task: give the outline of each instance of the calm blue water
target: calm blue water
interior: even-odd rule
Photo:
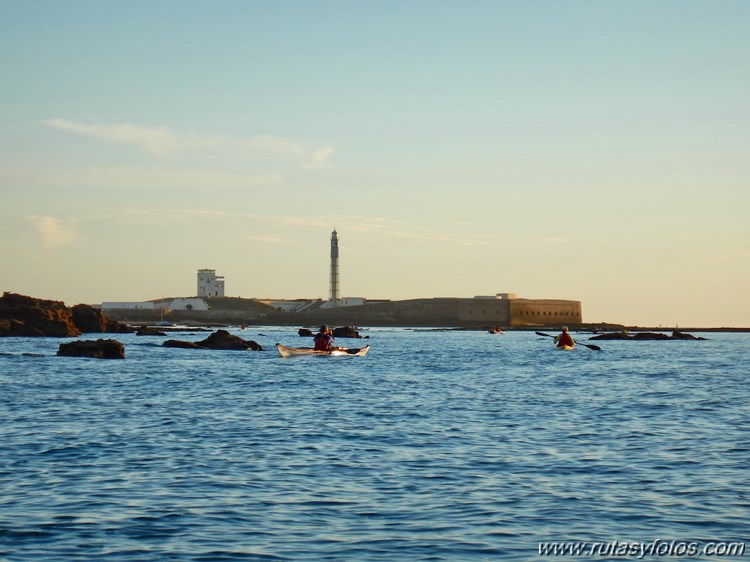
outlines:
[[[330,560],[354,561],[538,559],[538,542],[557,540],[747,540],[750,527],[750,334],[709,334],[706,342],[597,342],[605,351],[553,352],[550,341],[530,334],[367,329],[372,349],[367,357],[280,359],[273,343],[301,344],[295,328],[254,328],[236,334],[267,346],[266,352],[199,351],[161,348],[162,338],[113,335],[126,345],[126,361],[110,361],[55,357],[60,339],[0,338],[0,559],[7,562],[97,560],[117,561]],[[169,337],[199,340],[207,333]]]

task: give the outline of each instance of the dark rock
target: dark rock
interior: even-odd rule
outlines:
[[[147,326],[141,326],[137,329],[136,334],[138,336],[164,336],[168,335],[164,332]]]
[[[251,344],[256,342],[249,342],[237,336],[231,334],[225,330],[218,330],[197,344],[208,349],[223,350],[246,350],[251,348]]]
[[[19,333],[24,328],[24,323],[16,319],[0,319],[0,335],[6,336],[13,335]]]
[[[625,332],[616,332],[603,334],[591,337],[590,340],[626,340],[649,341],[682,340],[705,340],[705,338],[696,337],[690,334],[674,331],[671,336],[658,332],[638,332],[634,334],[630,334]]]
[[[641,333],[636,333],[633,337],[634,340],[646,340],[650,341],[659,340],[667,340],[671,338],[666,334],[661,333],[645,332],[639,332]]]
[[[9,336],[32,337],[36,336],[73,337],[81,335],[81,330],[74,324],[71,310],[61,301],[43,300],[8,292],[4,292],[0,300],[0,336]]]
[[[707,339],[702,337],[697,337],[693,335],[677,331],[672,331],[672,339],[689,340],[699,340],[704,341]]]
[[[231,350],[245,350],[262,351],[263,347],[251,340],[245,340],[231,334],[227,331],[222,329],[215,332],[209,336],[204,340],[197,342],[184,342],[177,340],[169,340],[164,342],[163,346],[168,347],[178,347],[196,349]]]
[[[101,310],[85,304],[79,304],[72,307],[72,315],[75,326],[84,333],[132,333],[133,330],[125,324],[109,319]]]
[[[95,341],[77,341],[60,344],[57,354],[58,356],[79,357],[110,359],[124,359],[124,345],[116,340],[108,339],[99,339]]]
[[[334,338],[361,338],[362,336],[355,329],[351,327],[345,326],[345,327],[332,328],[331,333]],[[314,337],[315,335],[312,331],[306,328],[302,328],[298,330],[298,334],[303,337]]]
[[[622,332],[614,332],[602,334],[588,338],[591,340],[627,340],[634,339],[628,333]]]
[[[205,348],[193,342],[184,341],[178,340],[168,340],[163,343],[163,347],[177,348],[196,349],[205,349]]]
[[[29,337],[40,336],[63,337],[75,337],[85,332],[92,333],[129,333],[133,330],[124,324],[110,320],[99,310],[88,305],[79,304],[69,309],[63,302],[39,299],[27,296],[5,292],[0,300],[0,336],[14,336]]]
[[[332,335],[336,338],[360,338],[362,337],[357,330],[353,328],[348,326],[343,326],[345,327],[333,328]]]

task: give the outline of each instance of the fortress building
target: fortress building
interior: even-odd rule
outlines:
[[[367,299],[355,306],[341,306],[334,310],[323,306],[302,311],[293,316],[288,316],[283,319],[291,324],[298,323],[313,325],[323,323],[347,325],[394,326],[442,326],[481,327],[500,326],[508,328],[534,328],[565,325],[574,326],[582,323],[581,301],[554,299],[530,299],[518,298],[512,293],[499,293],[493,297],[485,296],[470,298],[427,298],[398,301],[372,301]]]
[[[224,277],[217,276],[214,269],[199,269],[197,275],[197,297],[161,299],[147,302],[106,302],[101,304],[115,320],[152,317],[165,308],[182,313],[179,320],[197,319],[203,322],[226,322],[238,320],[244,324],[261,322],[271,325],[315,325],[324,324],[387,326],[437,326],[483,328],[496,326],[527,329],[543,327],[575,326],[583,324],[581,301],[574,300],[518,298],[515,293],[506,292],[465,298],[422,298],[398,301],[357,297],[342,297],[340,293],[338,235],[334,228],[330,240],[330,259],[329,300],[318,299],[246,299],[225,296]],[[118,317],[110,314],[118,309],[122,314]]]
[[[209,269],[199,269],[197,275],[197,297],[225,297],[224,276],[216,276],[215,270]]]

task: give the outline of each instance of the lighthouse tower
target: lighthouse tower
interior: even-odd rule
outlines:
[[[336,307],[339,305],[340,298],[339,289],[339,277],[338,262],[339,254],[337,233],[334,229],[331,236],[330,267],[330,302],[331,306]]]

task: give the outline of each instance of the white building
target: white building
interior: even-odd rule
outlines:
[[[177,298],[166,300],[162,305],[171,310],[196,310],[205,311],[209,310],[207,302],[202,298],[190,297],[192,298]]]
[[[215,270],[209,269],[199,269],[197,275],[197,297],[225,297],[224,276],[216,276]]]
[[[361,306],[366,303],[366,299],[362,297],[343,297],[335,300],[331,300],[324,302],[321,306],[322,309],[336,308],[341,307],[357,306]]]

